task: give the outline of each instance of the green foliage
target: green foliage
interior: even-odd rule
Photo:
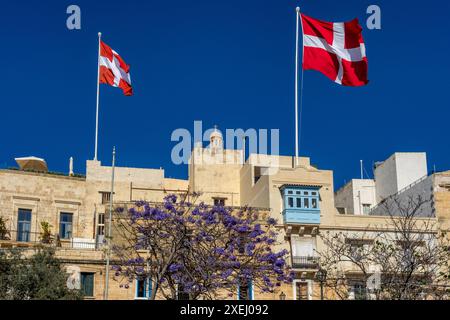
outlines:
[[[45,244],[49,244],[52,242],[51,229],[52,226],[47,222],[46,221],[42,221],[41,224],[41,229],[40,238],[41,242]]]
[[[23,170],[19,168],[15,167],[8,167],[7,170],[20,171],[30,172],[35,173],[40,173],[49,175],[64,176],[68,176],[68,174],[66,173],[51,171],[42,171],[30,169]],[[78,178],[86,178],[86,175],[75,173],[71,176],[73,177]]]
[[[45,247],[36,249],[33,255],[29,256],[27,251],[23,251],[18,249],[8,249],[0,251],[0,300],[77,300],[82,299],[82,293],[78,290],[69,290],[66,283],[68,276],[63,269],[60,262],[55,256],[54,249]]]
[[[0,240],[10,240],[10,235],[8,230],[6,226],[6,220],[1,217],[0,218]]]

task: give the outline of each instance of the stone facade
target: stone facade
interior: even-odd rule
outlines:
[[[317,234],[321,231],[367,232],[372,227],[390,229],[385,217],[361,215],[341,215],[336,208],[333,181],[333,171],[321,170],[311,165],[308,157],[271,156],[251,154],[244,163],[242,150],[224,150],[221,136],[214,134],[209,148],[195,147],[189,162],[189,179],[183,180],[166,178],[163,169],[151,169],[116,167],[113,200],[114,204],[131,203],[140,199],[160,203],[166,194],[184,194],[189,191],[201,193],[199,200],[209,204],[221,204],[234,207],[249,206],[262,209],[278,221],[280,249],[287,249],[290,253],[290,263],[297,276],[293,284],[283,284],[274,294],[262,294],[254,292],[254,299],[278,299],[282,292],[288,300],[299,298],[320,299],[320,286],[316,279],[318,268],[316,252],[322,250],[324,246]],[[88,299],[103,299],[105,284],[105,253],[101,245],[108,222],[106,215],[108,211],[110,197],[112,168],[90,160],[86,164],[86,177],[79,177],[14,170],[0,170],[0,216],[6,219],[12,238],[8,241],[0,241],[0,247],[16,246],[31,247],[39,241],[40,223],[44,221],[50,223],[55,238],[61,237],[62,213],[69,213],[72,218],[72,227],[69,239],[60,239],[61,245],[56,252],[68,269],[78,268],[82,273],[93,276],[93,293]],[[450,172],[434,175],[434,201],[439,223],[448,230],[450,215]],[[111,275],[109,285],[109,299],[136,299],[136,283],[127,289],[119,287],[120,283]],[[32,235],[28,241],[18,241],[19,218],[19,209],[31,210],[30,230]],[[301,216],[311,214],[316,220],[291,219],[291,213]],[[308,196],[290,196],[286,190],[297,190]],[[303,203],[296,208],[290,197]]]

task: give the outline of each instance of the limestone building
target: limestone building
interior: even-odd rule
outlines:
[[[391,217],[402,217],[409,210],[408,214],[414,211],[414,217],[417,223],[430,226],[422,229],[428,231],[429,235],[437,234],[438,230],[448,234],[450,223],[450,171],[437,172],[427,175],[426,153],[395,153],[386,160],[375,164],[374,173],[374,179],[353,179],[335,193],[335,204],[339,213],[331,225],[321,225],[321,230],[332,230],[347,233],[351,242],[351,237],[357,238],[363,234],[369,235],[365,245],[370,242],[370,233],[374,234],[384,229],[386,233],[393,232],[393,227]],[[361,292],[361,288],[365,288],[365,284],[354,280],[354,286],[351,290],[354,296],[356,291]]]
[[[138,200],[161,202],[166,194],[184,194],[189,191],[201,193],[200,200],[209,205],[248,206],[261,209],[277,220],[280,233],[281,246],[290,252],[289,263],[297,276],[293,283],[284,285],[274,294],[261,294],[254,292],[248,295],[256,299],[279,299],[283,294],[286,299],[302,300],[321,299],[321,293],[317,275],[319,264],[317,253],[324,246],[317,235],[323,230],[361,231],[370,225],[386,223],[382,216],[368,215],[364,204],[369,204],[371,208],[377,205],[376,199],[386,191],[377,194],[375,181],[354,181],[335,195],[333,185],[333,171],[315,168],[307,157],[298,157],[251,154],[245,160],[242,150],[224,149],[222,134],[216,129],[211,135],[209,147],[195,145],[189,161],[187,180],[165,178],[164,169],[151,169],[116,167],[113,199],[115,203],[132,203]],[[0,216],[6,220],[10,231],[9,239],[0,240],[0,247],[14,246],[27,248],[39,242],[41,222],[48,222],[58,243],[57,254],[63,261],[69,272],[80,269],[81,285],[88,299],[103,299],[105,283],[105,258],[103,242],[108,222],[106,216],[111,195],[111,178],[112,168],[90,160],[86,161],[86,175],[60,174],[49,172],[43,159],[29,158],[29,163],[19,162],[19,169],[0,169]],[[108,299],[147,299],[148,293],[145,289],[146,284],[138,281],[128,288],[120,288],[118,283],[110,278]],[[448,174],[434,178],[436,186],[436,202],[439,206],[439,210],[448,216],[450,207]],[[398,179],[397,190],[416,177],[408,177],[408,179]],[[422,175],[420,169],[416,175]]]

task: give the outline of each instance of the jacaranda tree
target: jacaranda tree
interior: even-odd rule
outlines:
[[[273,292],[284,282],[291,282],[293,277],[286,263],[287,250],[276,251],[277,240],[276,221],[272,218],[263,220],[261,213],[250,208],[242,208],[238,209],[221,206],[208,206],[203,203],[197,204],[179,199],[174,195],[168,195],[161,204],[153,204],[143,201],[136,202],[131,208],[121,207],[115,209],[115,228],[113,240],[113,252],[119,262],[113,266],[116,278],[125,289],[136,279],[145,279],[151,282],[151,290],[150,299],[155,299],[156,295],[169,299],[176,299],[180,296],[191,299],[210,299],[231,296],[251,282],[254,289],[263,292]]]

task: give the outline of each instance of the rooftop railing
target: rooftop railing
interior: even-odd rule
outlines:
[[[39,245],[44,245],[64,249],[75,249],[94,250],[98,250],[102,248],[104,244],[102,240],[89,239],[85,238],[75,238],[71,237],[63,238],[59,237],[59,235],[55,235],[45,236],[44,234],[35,232],[28,231],[24,231],[10,230],[7,234],[0,238],[0,242],[6,243],[10,243],[12,246],[23,247]]]
[[[428,175],[424,175],[424,176],[420,178],[408,185],[403,188],[394,194],[391,195],[382,200],[376,205],[370,209],[369,214],[370,215],[375,215],[374,211],[378,208],[383,206],[386,201],[390,199],[393,199],[404,192],[410,189],[421,182],[425,180],[429,177]]]

